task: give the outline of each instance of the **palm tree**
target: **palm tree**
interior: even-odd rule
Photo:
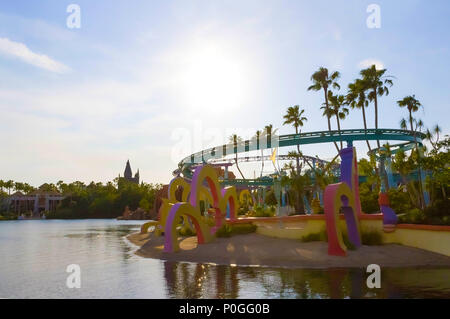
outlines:
[[[391,79],[393,77],[391,76],[384,75],[387,69],[377,70],[375,64],[366,69],[361,70],[360,73],[365,89],[369,91],[368,97],[370,101],[374,101],[375,113],[375,129],[378,129],[378,96],[388,95],[389,91],[388,86],[392,88],[393,82]],[[377,145],[380,149],[380,143],[377,139]]]
[[[324,93],[325,105],[328,111],[329,108],[328,91],[331,88],[340,89],[339,83],[338,85],[337,80],[340,76],[340,73],[338,71],[332,72],[330,76],[328,69],[321,66],[318,71],[317,71],[311,76],[311,80],[314,84],[307,88],[310,90],[319,91],[323,89]],[[331,124],[330,119],[331,118],[327,117],[328,123],[328,130],[331,131]],[[335,141],[334,144],[339,153],[339,149]]]
[[[237,144],[242,142],[243,141],[241,137],[236,134],[232,134],[229,138],[229,140],[232,144],[233,143],[235,150],[235,160],[236,166],[243,179],[245,180],[245,178],[239,167],[238,162]]]
[[[419,199],[419,203],[422,209],[425,208],[425,200],[423,192],[422,184],[421,167],[421,153],[418,144],[416,134],[421,131],[424,125],[423,120],[417,120],[412,117],[412,112],[415,112],[422,106],[418,100],[416,100],[414,95],[412,96],[408,96],[401,100],[397,102],[400,107],[407,107],[409,112],[409,122],[411,131],[414,135],[415,146],[417,154],[418,176],[420,194]],[[400,122],[400,127],[405,130],[407,129],[407,120],[403,118]],[[440,129],[439,127],[434,129]]]
[[[10,195],[11,191],[11,190],[14,186],[14,181],[10,180],[8,180],[8,181],[4,183],[4,186],[7,190],[8,188],[8,195]]]
[[[346,104],[345,97],[342,95],[333,95],[332,91],[328,91],[328,97],[330,104],[330,108],[332,112],[332,115],[336,117],[337,125],[339,134],[340,136],[341,132],[340,120],[344,120],[349,113],[349,109],[343,106]],[[342,150],[343,147],[343,143],[344,142],[340,141],[340,146]]]
[[[400,108],[401,107],[405,107],[408,109],[409,115],[409,122],[411,131],[414,131],[413,126],[413,119],[412,114],[413,112],[417,112],[422,105],[421,104],[415,97],[415,95],[411,95],[413,96],[407,96],[402,99],[403,100],[396,101]]]
[[[429,141],[432,146],[434,150],[437,150],[437,145],[439,141],[440,137],[440,132],[441,134],[442,130],[437,123],[431,132],[428,128],[425,134],[426,135],[426,139]],[[1,180],[0,182],[1,184]]]
[[[261,134],[261,137],[272,140],[271,139],[272,137],[272,134],[276,133],[277,129],[274,130],[272,124],[270,124],[265,126]],[[264,165],[264,159],[262,159],[262,167],[261,176],[262,176]],[[263,151],[263,149],[261,149],[262,158],[264,156]]]
[[[288,124],[292,124],[294,126],[296,134],[300,134],[299,128],[303,126],[307,119],[306,117],[302,116],[305,111],[304,109],[300,110],[298,105],[296,105],[292,107],[288,107],[286,113],[283,117],[285,120],[283,124],[284,125]],[[298,174],[300,174],[300,164],[299,157],[296,157],[297,173]],[[300,154],[300,148],[298,144],[297,147],[298,154]]]
[[[259,144],[261,152],[261,166],[262,164],[261,170],[261,174],[260,174],[262,177],[262,174],[264,167],[263,153],[263,149],[260,144]],[[259,130],[257,130],[255,135],[254,137],[258,140],[256,141],[260,141],[260,137],[261,137],[263,132]]]
[[[346,96],[346,104],[350,106],[352,109],[359,108],[362,110],[364,129],[367,130],[367,123],[366,119],[365,108],[368,107],[369,102],[366,95],[365,91],[364,84],[361,79],[356,79],[354,83],[350,83],[348,86],[348,92]],[[371,149],[370,142],[366,140],[367,145],[370,153]]]

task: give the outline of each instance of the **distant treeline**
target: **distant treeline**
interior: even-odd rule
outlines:
[[[52,219],[72,219],[95,218],[116,218],[122,214],[127,205],[132,211],[139,207],[147,211],[151,210],[154,204],[156,193],[163,185],[142,183],[138,184],[130,182],[122,178],[116,178],[113,182],[101,183],[96,183],[92,182],[87,185],[79,181],[67,184],[60,180],[57,184],[44,184],[39,187],[40,190],[49,191],[56,191],[66,196],[54,212],[46,212],[46,217]],[[4,202],[8,195],[15,191],[20,191],[26,194],[36,189],[25,183],[16,183],[12,181],[4,182],[0,180],[0,201]],[[7,206],[3,205],[0,214],[9,219],[16,217],[12,212],[8,212]],[[21,185],[26,185],[26,189],[24,189]]]

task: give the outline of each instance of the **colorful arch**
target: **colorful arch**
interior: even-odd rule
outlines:
[[[361,241],[358,217],[356,211],[355,199],[352,191],[346,183],[342,182],[340,183],[328,185],[325,190],[324,199],[324,207],[326,223],[326,227],[328,236],[328,254],[338,256],[346,256],[347,247],[344,245],[340,223],[339,214],[342,208],[347,226],[348,236],[351,243],[356,247],[361,247]]]
[[[239,204],[235,187],[220,188],[216,170],[210,165],[196,167],[190,186],[189,201],[185,202],[170,203],[169,200],[163,202],[164,211],[163,209],[161,216],[166,213],[164,230],[165,232],[165,239],[164,252],[176,252],[179,248],[176,228],[179,217],[188,218],[194,226],[197,233],[198,244],[208,243],[213,239],[216,232],[223,224],[225,220],[225,214],[228,204],[230,208],[230,215],[231,219],[235,219],[237,210],[239,209]],[[204,198],[208,198],[211,202],[214,212],[215,221],[214,226],[210,227],[200,211],[200,202]],[[207,189],[204,185],[205,181],[209,187]]]
[[[174,204],[169,213],[165,227],[165,237],[164,252],[174,252],[179,251],[179,247],[176,228],[177,226],[176,220],[180,217],[185,216],[189,217],[194,225],[197,234],[197,238],[198,244],[203,244],[212,241],[213,237],[210,233],[208,225],[204,222],[200,214],[199,210],[192,206],[188,203],[182,202]]]

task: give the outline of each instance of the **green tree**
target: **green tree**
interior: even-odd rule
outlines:
[[[414,132],[413,123],[413,118],[412,114],[413,112],[417,112],[422,105],[415,97],[415,95],[411,95],[413,96],[407,96],[405,97],[401,100],[397,101],[397,104],[401,107],[406,107],[409,113],[409,117],[410,129],[413,133]]]
[[[374,102],[375,114],[375,128],[378,129],[378,96],[389,95],[389,87],[393,86],[392,76],[385,75],[387,69],[377,70],[375,65],[373,65],[366,69],[361,70],[360,74],[362,77],[362,82],[364,87],[368,92],[368,99]],[[379,149],[380,147],[379,140],[377,140],[377,145]]]
[[[346,103],[353,109],[361,109],[362,111],[364,129],[367,130],[367,125],[365,109],[369,104],[366,94],[364,84],[361,79],[357,79],[355,82],[348,84],[348,92],[346,96]],[[370,153],[371,149],[370,144],[368,140],[365,140]]]
[[[304,126],[304,124],[307,120],[308,119],[302,115],[306,111],[303,109],[300,110],[299,105],[296,105],[292,107],[288,107],[286,113],[283,117],[285,121],[284,121],[283,125],[286,125],[291,124],[295,129],[296,134],[299,134],[301,132],[300,128]],[[300,174],[300,164],[299,157],[296,158],[297,170],[297,174]],[[297,147],[297,151],[300,155],[300,148],[298,144]]]
[[[331,73],[330,76],[328,69],[321,66],[311,77],[311,81],[314,83],[307,89],[317,91],[323,90],[324,94],[324,98],[325,104],[327,111],[326,113],[328,114],[329,110],[328,92],[330,88],[341,89],[337,81],[341,74],[337,71]],[[328,124],[328,129],[331,133],[331,124],[330,117],[327,116]],[[334,144],[338,152],[340,151],[336,142],[335,141]]]
[[[340,121],[345,119],[349,112],[348,108],[344,107],[346,103],[345,98],[343,95],[334,95],[332,91],[328,91],[328,98],[330,105],[331,106],[327,109],[324,105],[324,115],[327,116],[335,116],[337,124],[339,135],[341,134],[341,130]],[[342,150],[343,146],[343,142],[341,141],[340,141],[340,147]]]
[[[243,139],[239,136],[236,134],[232,134],[229,138],[229,140],[232,144],[233,142],[235,153],[235,163],[238,170],[243,179],[245,180],[245,178],[242,172],[239,167],[238,160],[238,154],[237,152],[238,144],[243,142]]]

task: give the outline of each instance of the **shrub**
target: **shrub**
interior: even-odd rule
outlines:
[[[227,237],[231,237],[232,234],[230,225],[226,224],[225,224],[217,230],[215,236],[221,238]]]
[[[321,237],[320,233],[311,233],[307,235],[302,237],[301,240],[303,242],[308,242],[321,241]]]
[[[425,216],[424,212],[417,208],[413,208],[407,213],[400,216],[399,217],[399,223],[403,223],[418,224],[424,223],[425,219],[426,216]]]
[[[231,237],[232,235],[236,235],[252,233],[256,231],[257,226],[252,224],[238,224],[232,225],[226,224],[219,228],[216,233],[216,237]]]
[[[193,230],[189,227],[184,226],[180,228],[178,232],[180,236],[186,237],[195,236],[196,234],[195,230]]]
[[[252,233],[256,231],[257,227],[256,225],[250,224],[235,224],[231,226],[231,232],[233,235],[244,234]]]
[[[375,213],[379,212],[378,196],[377,192],[371,190],[369,185],[367,183],[363,183],[359,186],[360,194],[360,199],[362,211],[369,214],[371,213]]]
[[[397,214],[403,214],[407,213],[413,209],[414,208],[409,197],[408,193],[403,191],[402,189],[392,188],[388,190],[388,193],[390,205],[390,206],[396,213]]]
[[[327,242],[328,239],[326,230],[325,229],[320,232],[316,233],[311,233],[302,237],[301,240],[303,242],[310,242],[319,241],[323,241]]]
[[[370,245],[368,246],[377,245],[382,245],[382,235],[380,232],[376,231],[371,231],[367,232],[362,232],[361,236],[361,240],[363,245]]]

